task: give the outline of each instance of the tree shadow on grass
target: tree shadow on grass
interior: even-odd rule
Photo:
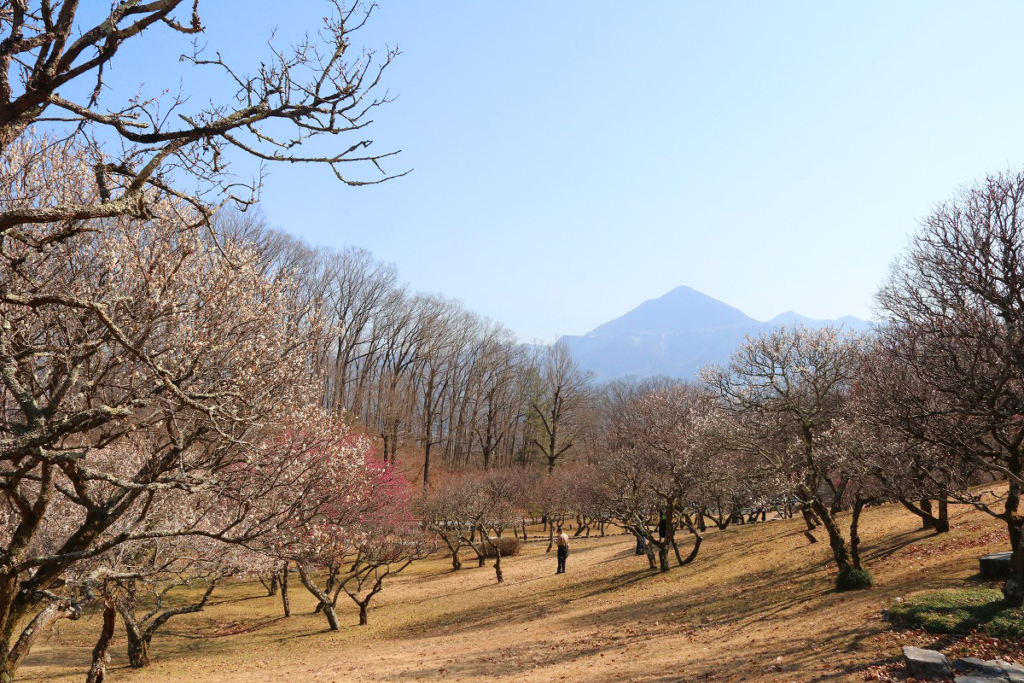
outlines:
[[[443,633],[447,636],[470,632],[505,623],[526,623],[546,617],[551,613],[563,610],[577,602],[590,600],[598,595],[617,590],[651,576],[648,569],[626,573],[615,577],[585,580],[568,587],[561,585],[550,586],[545,589],[535,591],[526,599],[496,605],[491,603],[416,620],[389,630],[389,636],[399,638],[408,637],[419,638],[425,634],[436,635]],[[538,580],[532,579],[521,583]]]
[[[900,550],[923,540],[936,537],[938,534],[930,530],[919,529],[908,531],[888,537],[883,541],[874,543],[871,547],[862,551],[862,556],[866,564],[884,561],[898,554]]]
[[[193,628],[175,628],[171,626],[164,627],[160,633],[171,635],[187,640],[205,640],[231,637],[242,634],[255,632],[268,628],[285,620],[284,615],[258,620],[238,620],[209,633],[197,631]]]
[[[820,683],[845,680],[865,667],[894,661],[897,652],[866,663],[863,653],[869,640],[889,629],[881,620],[866,622],[845,618],[855,604],[859,613],[876,605],[880,611],[886,597],[905,591],[908,580],[918,589],[942,583],[962,558],[955,557],[931,567],[927,576],[909,575],[897,582],[891,580],[872,591],[840,592],[833,589],[832,559],[824,556],[785,566],[765,566],[715,583],[717,561],[672,570],[671,575],[689,577],[670,588],[652,582],[651,588],[663,592],[655,597],[627,596],[625,604],[594,605],[594,597],[664,575],[642,568],[618,577],[584,581],[572,587],[554,587],[529,595],[526,604],[490,605],[449,614],[442,619],[408,624],[402,632],[410,636],[437,635],[450,636],[503,623],[523,623],[564,613],[550,633],[579,634],[587,628],[603,633],[606,641],[602,646],[581,645],[564,654],[529,651],[528,661],[533,667],[557,666],[569,659],[584,659],[636,642],[676,642],[681,633],[690,642],[707,644],[706,652],[697,647],[686,655],[684,674],[680,672],[678,657],[674,663],[650,660],[630,679],[652,683],[692,680],[742,679],[744,670],[783,678],[789,675]],[[891,557],[902,548],[929,536],[931,532],[909,531],[873,545],[864,557],[875,559]],[[493,657],[485,661],[451,664],[451,674],[483,679],[495,671]],[[728,667],[723,668],[721,642],[742,642],[744,634],[755,628],[760,629],[760,640],[728,655]],[[790,625],[812,619],[821,625],[794,633]],[[730,549],[729,555],[753,552],[755,543],[747,547]],[[395,678],[427,674],[425,669],[405,672]],[[506,647],[487,654],[506,653]]]

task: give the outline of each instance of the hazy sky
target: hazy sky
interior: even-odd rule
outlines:
[[[339,185],[326,168],[276,167],[264,187],[263,206],[270,223],[319,244],[362,246],[395,265],[415,290],[442,292],[513,329],[525,340],[580,334],[684,283],[764,320],[790,308],[811,317],[871,316],[872,295],[893,260],[932,205],[985,173],[1022,165],[1024,154],[1020,28],[1024,23],[1024,2],[602,2],[596,1],[443,3],[381,0],[381,7],[355,42],[373,49],[396,43],[403,52],[384,77],[396,101],[379,111],[369,133],[378,151],[403,150],[388,170],[414,169],[410,175],[382,186],[352,189]],[[209,45],[242,62],[258,60],[275,25],[281,42],[316,28],[326,10],[320,0],[226,2],[203,3]],[[114,80],[155,83],[152,60],[129,54],[117,65]],[[184,71],[186,90],[199,77]]]

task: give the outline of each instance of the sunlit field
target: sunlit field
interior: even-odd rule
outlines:
[[[960,508],[952,512],[954,531],[944,536],[920,530],[917,519],[897,506],[866,510],[862,533],[866,561],[878,582],[874,590],[839,593],[833,590],[826,543],[808,544],[799,519],[730,527],[724,532],[710,532],[696,563],[664,574],[648,571],[644,558],[634,556],[632,538],[623,535],[574,540],[567,574],[555,576],[555,558],[539,539],[526,544],[522,556],[505,560],[505,584],[497,585],[491,566],[451,572],[448,558],[438,556],[414,565],[386,588],[371,608],[369,626],[358,627],[354,604],[340,604],[341,632],[327,633],[324,617],[312,613],[315,602],[296,580],[291,585],[293,617],[283,619],[279,598],[271,598],[257,581],[228,584],[204,613],[175,618],[153,639],[153,666],[143,670],[127,669],[123,637],[119,633],[108,675],[110,681],[407,681],[430,680],[465,681],[864,681],[867,668],[897,658],[901,643],[928,644],[930,636],[894,632],[882,615],[889,601],[922,590],[976,585],[976,556],[1006,547],[1005,531],[976,512]],[[66,622],[34,650],[21,674],[24,680],[81,681],[99,626],[99,613],[91,613],[76,623]]]

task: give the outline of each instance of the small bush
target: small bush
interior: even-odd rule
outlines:
[[[858,590],[871,588],[873,584],[873,580],[871,575],[867,570],[853,568],[849,568],[839,572],[836,581],[836,588],[841,591]]]
[[[966,634],[972,631],[978,631],[996,638],[1024,638],[1024,608],[1009,607],[1004,603],[1001,591],[987,588],[971,588],[958,590],[945,590],[922,594],[901,602],[892,603],[886,611],[889,618],[904,625],[920,627],[932,633]]]
[[[499,545],[502,557],[519,555],[521,550],[521,543],[519,538],[514,536],[502,537],[498,545]],[[489,542],[484,542],[484,557],[491,559],[496,557],[495,547]],[[496,540],[492,538],[491,541]]]

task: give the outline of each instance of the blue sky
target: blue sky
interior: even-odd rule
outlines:
[[[263,192],[263,209],[270,223],[319,244],[362,246],[392,263],[415,290],[441,292],[514,329],[524,341],[580,334],[684,283],[764,320],[790,308],[811,317],[871,316],[872,297],[892,261],[931,206],[985,173],[1020,166],[1024,157],[1019,29],[1024,23],[1024,4],[1008,2],[668,2],[614,3],[601,1],[435,3],[386,0],[355,42],[374,49],[396,44],[403,52],[384,78],[396,101],[379,112],[370,133],[378,151],[403,150],[389,170],[414,169],[409,176],[378,187],[347,189],[324,168],[274,167]],[[201,4],[209,45],[239,63],[258,61],[272,28],[282,42],[316,28],[327,7],[320,0],[254,1]],[[122,56],[111,79],[116,93],[130,84],[156,88],[155,63],[196,91],[217,87],[207,76],[169,65],[187,43],[169,42]]]

